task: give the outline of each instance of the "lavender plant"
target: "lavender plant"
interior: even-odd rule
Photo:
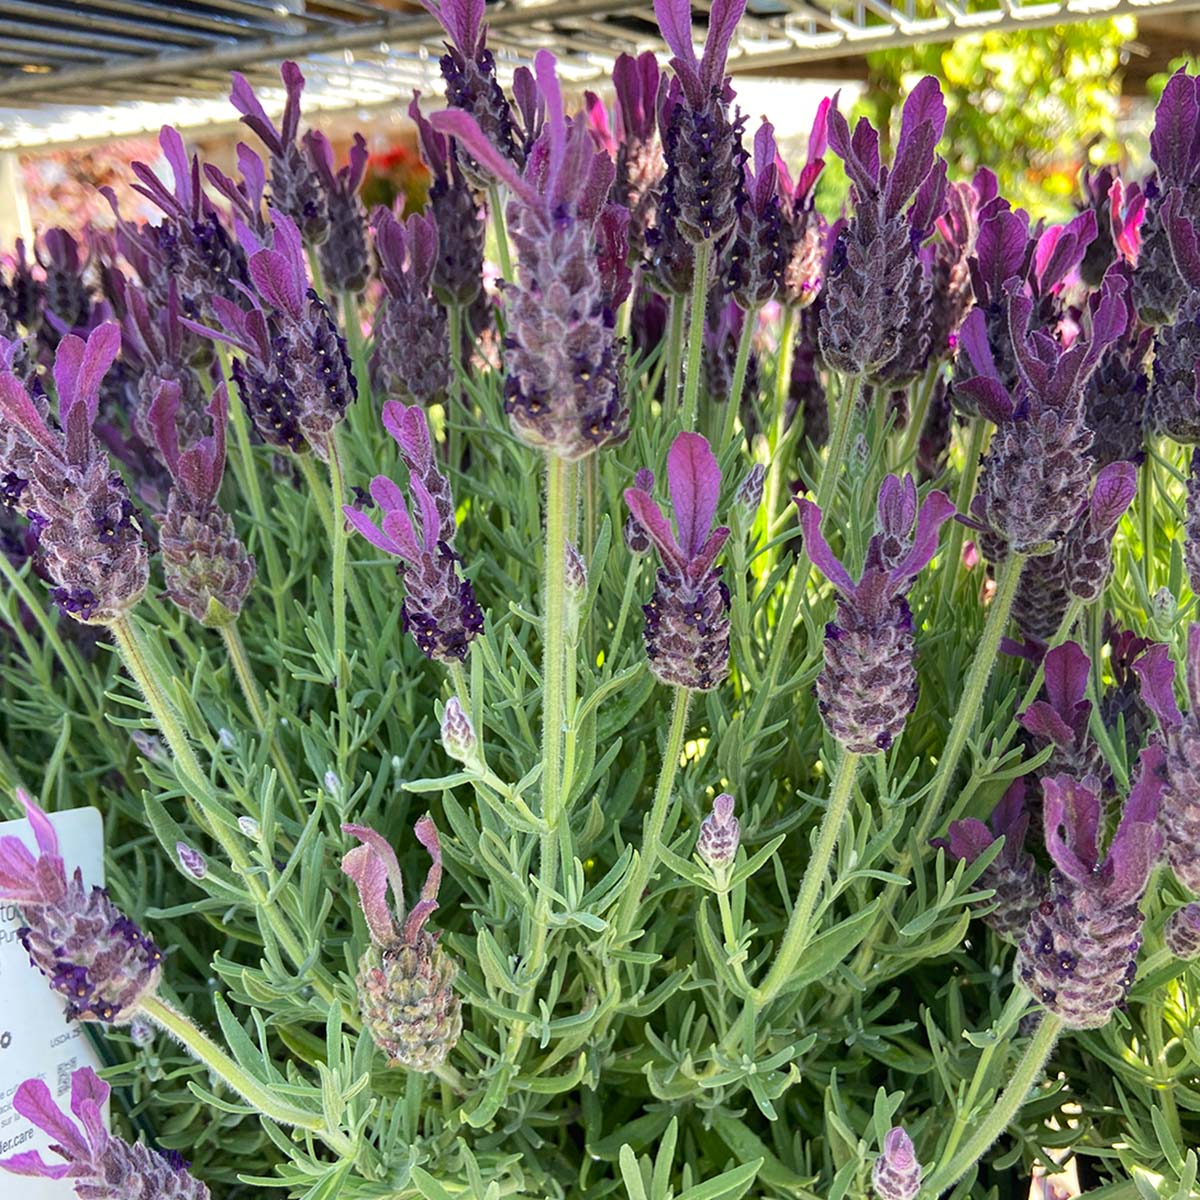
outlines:
[[[411,109],[433,181],[428,213],[362,212],[359,142],[345,168],[301,117],[301,74],[289,63],[279,125],[239,77],[233,98],[269,159],[241,146],[236,179],[191,156],[174,130],[161,137],[174,186],[134,169],[161,216],[92,241],[79,229],[41,234],[37,268],[20,251],[0,290],[0,806],[30,833],[0,842],[0,898],[17,909],[35,986],[88,1029],[103,1068],[74,1074],[67,1114],[36,1078],[15,1091],[15,1115],[54,1138],[52,1153],[0,1158],[0,1171],[63,1181],[84,1199],[245,1197],[268,1186],[297,1200],[530,1196],[979,1198],[1025,1193],[1033,1169],[1070,1156],[1091,1194],[1180,1200],[1194,1192],[1199,1141],[1197,771],[1200,653],[1190,360],[1199,300],[1192,74],[1173,77],[1154,125],[1154,181],[1097,172],[1074,219],[1048,228],[1011,207],[985,169],[964,180],[936,154],[946,115],[935,79],[913,88],[894,139],[824,102],[793,182],[764,121],[748,155],[728,65],[744,6],[714,2],[701,40],[685,4],[656,5],[674,62],[620,58],[612,122],[599,95],[571,113],[550,53],[508,78],[486,47],[483,0],[429,2],[446,31],[447,111]],[[92,890],[61,849],[54,814],[86,804],[103,815],[107,887]],[[499,355],[470,344],[484,276],[484,213],[497,235]],[[827,146],[846,162],[853,191],[837,222],[818,217]]]

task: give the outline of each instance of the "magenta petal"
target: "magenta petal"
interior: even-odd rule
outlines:
[[[37,885],[37,861],[22,841],[15,837],[0,838],[0,899],[20,901],[36,900],[41,893]]]
[[[0,412],[7,421],[20,428],[43,448],[58,458],[62,453],[62,448],[29,395],[24,385],[13,374],[0,374]]]
[[[698,66],[692,41],[692,16],[690,0],[654,0],[654,11],[663,39],[676,59],[690,66],[695,70]]]
[[[709,10],[709,27],[700,64],[700,75],[703,86],[710,91],[719,89],[724,78],[729,49],[738,24],[746,9],[746,0],[713,0]]]
[[[1097,476],[1090,504],[1090,525],[1096,533],[1111,534],[1131,504],[1136,494],[1136,467],[1129,461],[1120,461],[1108,465],[1101,469]]]
[[[1051,705],[1044,701],[1035,701],[1017,718],[1020,725],[1029,732],[1049,743],[1065,748],[1074,744],[1074,730]]]
[[[273,250],[264,250],[252,255],[248,264],[248,270],[255,287],[261,296],[275,308],[294,317],[302,316],[303,309],[303,292],[298,281],[291,272],[285,256]]]
[[[54,1100],[46,1084],[41,1079],[30,1079],[19,1086],[13,1098],[13,1107],[19,1114],[38,1128],[52,1136],[58,1144],[58,1152],[71,1162],[87,1162],[90,1156],[88,1146],[75,1123],[63,1113]]]
[[[370,827],[356,824],[344,824],[341,831],[357,838],[377,856],[383,865],[397,905],[402,911],[404,903],[402,872],[394,849],[387,839]]]
[[[810,560],[845,597],[853,596],[855,588],[854,582],[845,568],[834,555],[821,531],[823,515],[817,505],[804,498],[797,498],[804,541],[804,548]]]
[[[996,841],[996,837],[983,822],[973,818],[968,818],[950,823],[947,833],[947,838],[943,844],[950,855],[957,859],[972,863]]]
[[[102,1116],[102,1109],[111,1092],[109,1085],[102,1080],[91,1067],[83,1067],[72,1074],[70,1106],[72,1111],[82,1124],[94,1151],[102,1150],[108,1138]]]
[[[1187,694],[1191,704],[1192,712],[1200,713],[1200,624],[1192,623],[1188,626],[1187,655],[1185,670],[1185,678]]]
[[[158,449],[171,475],[178,478],[180,452],[178,440],[177,415],[181,399],[181,388],[177,381],[164,379],[160,384],[148,409],[146,417]]]
[[[1188,75],[1184,67],[1180,67],[1167,83],[1156,106],[1154,127],[1150,137],[1151,156],[1158,170],[1162,187],[1173,187],[1187,183],[1196,163],[1200,124],[1200,93],[1194,77]]]
[[[439,538],[441,522],[436,501],[423,481],[414,474],[410,479],[409,486],[417,502],[424,549],[431,553],[437,546]]]
[[[387,902],[388,879],[385,865],[371,847],[360,845],[347,852],[343,857],[341,865],[343,871],[355,884],[359,894],[359,900],[372,940],[383,947],[396,941],[399,935],[395,920]]]
[[[391,538],[384,534],[372,520],[363,513],[349,505],[343,505],[343,512],[346,519],[356,531],[377,548],[387,553],[405,557],[404,549]]]
[[[445,110],[431,114],[429,122],[435,130],[457,139],[462,145],[488,172],[533,204],[537,204],[537,196],[515,171],[510,161],[498,152],[487,138],[473,117],[460,110]]]
[[[23,1152],[4,1159],[0,1159],[0,1169],[9,1173],[29,1177],[40,1177],[56,1180],[80,1173],[70,1163],[56,1164],[47,1164],[38,1152]]]
[[[1064,774],[1043,780],[1045,839],[1046,848],[1055,864],[1074,882],[1086,885],[1091,879],[1098,859],[1097,837],[1100,817],[1100,804],[1098,794],[1090,785],[1081,783]]]
[[[955,515],[956,510],[952,501],[942,491],[933,491],[926,499],[918,512],[912,546],[906,556],[889,574],[895,582],[914,577],[929,563],[936,553],[940,528],[948,520]]]
[[[1044,662],[1045,686],[1047,696],[1053,709],[1069,722],[1078,704],[1085,699],[1091,663],[1089,658],[1079,645],[1073,642],[1067,642],[1047,653]]]
[[[431,857],[431,865],[421,892],[421,898],[426,901],[435,899],[439,891],[442,873],[442,857],[438,832],[432,819],[427,813],[414,825],[414,835]]]
[[[1183,720],[1174,695],[1175,669],[1168,645],[1158,643],[1151,646],[1132,663],[1132,669],[1138,676],[1142,700],[1153,713],[1163,729],[1168,731],[1177,728]]]
[[[699,550],[710,530],[718,503],[721,480],[720,468],[705,438],[695,433],[683,432],[676,437],[668,454],[667,472],[679,544],[685,557],[690,558]]]
[[[57,856],[59,851],[59,841],[55,830],[47,815],[24,789],[18,788],[15,795],[21,804],[34,833],[37,846],[42,854]]]
[[[635,521],[642,527],[654,543],[665,565],[681,570],[685,564],[687,555],[681,550],[669,523],[656,502],[645,492],[638,488],[630,488],[625,491],[625,500]]]

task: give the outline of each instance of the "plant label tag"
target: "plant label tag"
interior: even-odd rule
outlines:
[[[66,1000],[53,992],[44,976],[32,966],[16,932],[23,925],[16,905],[0,901],[0,1158],[27,1151],[41,1151],[47,1163],[62,1163],[61,1157],[47,1150],[54,1139],[26,1121],[11,1107],[14,1094],[24,1080],[41,1077],[62,1109],[68,1113],[72,1072],[87,1065],[96,1068],[102,1065],[80,1023],[66,1020]],[[100,812],[92,807],[50,814],[69,877],[78,865],[87,887],[104,884],[103,825]],[[28,1200],[74,1200],[73,1181],[4,1176],[9,1182],[0,1184],[0,1194]],[[36,841],[27,819],[0,823],[0,836],[16,836],[36,854]]]

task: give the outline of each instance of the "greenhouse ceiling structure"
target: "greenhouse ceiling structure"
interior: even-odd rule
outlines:
[[[0,0],[0,149],[68,141],[84,126],[103,137],[153,129],[167,117],[187,126],[219,121],[230,70],[240,70],[262,87],[278,81],[277,64],[286,57],[300,60],[310,81],[307,103],[316,109],[384,104],[434,81],[441,36],[439,25],[412,0],[188,0],[176,4],[145,0],[99,0],[53,3],[42,0]],[[826,0],[749,0],[730,65],[734,71],[789,72],[830,59],[843,59],[890,46],[950,39],[989,30],[1024,28],[1132,14],[1143,18],[1200,9],[1198,0]],[[617,53],[662,48],[648,0],[501,0],[488,6],[490,40],[503,70],[528,60],[539,47],[551,46],[561,55],[566,75],[580,82],[606,73]],[[708,3],[692,5],[697,26],[703,30]]]

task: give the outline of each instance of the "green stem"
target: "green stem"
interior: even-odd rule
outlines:
[[[347,636],[346,629],[346,564],[347,538],[342,509],[345,497],[345,483],[335,429],[329,436],[327,448],[331,495],[330,530],[332,546],[332,598],[334,634],[333,651],[336,697],[339,721],[339,771],[344,772],[347,766],[350,726],[349,703],[349,674],[346,661]]]
[[[192,1022],[190,1018],[156,995],[140,1000],[140,1012],[176,1039],[205,1066],[264,1116],[282,1125],[304,1129],[315,1134],[340,1156],[353,1157],[357,1151],[355,1143],[339,1130],[329,1130],[319,1113],[294,1107],[279,1098],[274,1090],[246,1071],[210,1037]]]
[[[1046,1012],[1029,1042],[1006,1087],[993,1106],[977,1123],[972,1134],[965,1144],[934,1172],[922,1190],[922,1194],[930,1198],[938,1196],[956,1183],[982,1156],[1008,1126],[1025,1102],[1031,1090],[1041,1076],[1047,1060],[1062,1029],[1062,1021],[1050,1012]]]
[[[783,611],[772,633],[771,653],[762,684],[754,701],[747,741],[752,745],[764,726],[769,711],[771,699],[787,656],[791,638],[807,589],[811,560],[806,550],[802,550],[794,572]],[[848,450],[859,383],[858,377],[851,377],[836,409],[835,420],[827,461],[820,480],[816,502],[823,515],[827,515]]]
[[[718,452],[723,451],[733,439],[736,421],[739,415],[751,351],[758,322],[759,308],[756,307],[743,313],[743,324],[738,346],[730,392],[728,397],[723,428],[717,448]]]
[[[958,512],[964,514],[968,513],[974,493],[984,444],[987,434],[987,422],[980,416],[975,416],[971,423],[971,431],[954,505]],[[938,603],[938,615],[950,605],[959,576],[965,527],[958,521],[953,520],[945,547],[940,556],[944,563],[942,574],[942,585]]]
[[[499,186],[493,182],[488,189],[489,208],[491,213],[499,260],[499,265],[502,278],[509,282],[513,281],[512,265],[507,234],[506,225]]]
[[[666,359],[666,371],[663,395],[663,413],[670,413],[679,396],[684,326],[686,311],[686,300],[682,294],[673,294],[671,298]]]
[[[773,963],[762,985],[753,990],[751,1000],[756,1009],[761,1010],[775,998],[787,983],[811,940],[813,932],[813,917],[821,889],[827,877],[831,860],[852,798],[860,755],[849,751],[844,751],[821,824],[785,934]]]
[[[624,630],[636,591],[639,585],[641,574],[637,560],[633,559],[627,572],[621,605],[613,632],[605,662],[605,666],[610,669],[615,669],[618,654],[623,637]]]
[[[651,880],[656,865],[664,828],[685,739],[690,692],[687,688],[676,688],[671,720],[652,807],[645,827],[641,852],[633,866],[630,879],[625,887],[615,924],[618,937],[622,936],[632,928],[639,912],[643,892]]]
[[[1147,594],[1154,598],[1154,503],[1155,495],[1154,456],[1152,440],[1148,439],[1146,452],[1141,466],[1137,500],[1139,508],[1142,551],[1142,565]]]
[[[923,427],[925,423],[941,364],[936,362],[928,368],[925,376],[921,379],[915,405],[910,409],[909,425],[905,432],[897,465],[899,470],[906,470],[916,453]]]
[[[262,736],[269,739],[271,757],[281,780],[299,815],[302,811],[299,786],[290,764],[279,743],[271,724],[270,714],[259,690],[238,625],[233,621],[220,627],[220,631],[256,728]]]
[[[938,763],[930,795],[922,804],[922,818],[916,830],[916,845],[923,846],[935,827],[962,752],[973,729],[984,695],[985,690],[998,657],[1000,641],[1007,626],[1012,604],[1020,582],[1025,560],[1025,555],[1010,553],[1001,567],[996,590],[963,692],[956,708],[949,736]]]
[[[696,426],[707,303],[708,281],[713,244],[707,240],[700,243],[696,248],[693,266],[693,284],[690,305],[690,325],[688,333],[688,354],[683,403],[683,430],[693,430]]]
[[[1174,1093],[1174,1084],[1169,1066],[1166,1061],[1163,1034],[1164,1007],[1161,991],[1145,1008],[1145,1023],[1149,1037],[1149,1046],[1154,1078],[1154,1087],[1161,1101],[1162,1114],[1176,1144],[1181,1147],[1187,1144],[1183,1136],[1178,1108]]]
[[[992,1039],[982,1050],[964,1101],[958,1109],[957,1115],[946,1145],[942,1151],[942,1158],[952,1157],[968,1127],[976,1119],[975,1106],[980,1092],[986,1083],[996,1054],[999,1050],[1008,1048],[1011,1032],[1029,1007],[1030,995],[1022,986],[1017,986],[1010,995],[1009,999],[994,1025]]]
[[[800,309],[793,305],[788,305],[784,309],[779,339],[778,363],[775,381],[773,432],[771,442],[771,459],[768,471],[765,502],[768,526],[775,520],[788,457],[784,452],[784,442],[789,439],[786,424],[786,410]]]
[[[751,991],[741,961],[732,961],[738,949],[728,892],[725,888],[717,892],[717,898],[726,952],[730,960],[729,964],[734,973],[740,989],[740,995],[745,998]]]
[[[208,792],[208,780],[192,748],[178,715],[153,671],[143,643],[129,617],[123,617],[108,626],[116,642],[126,667],[141,691],[162,734],[179,765],[192,782]]]

